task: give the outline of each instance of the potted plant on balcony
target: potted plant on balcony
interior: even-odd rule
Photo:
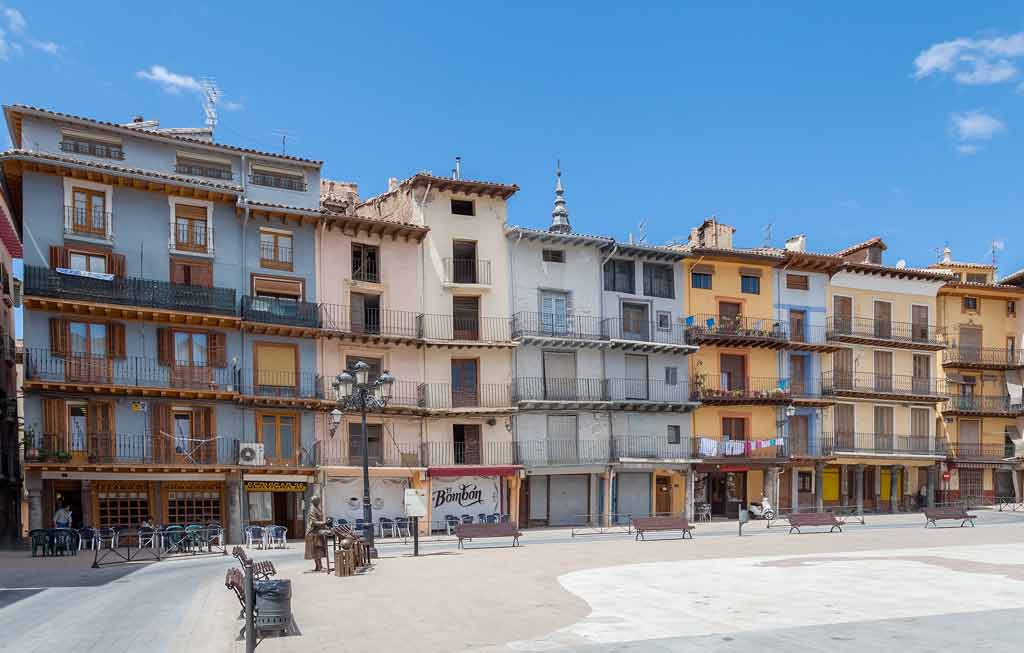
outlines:
[[[70,452],[64,450],[60,450],[54,453],[54,457],[60,462],[67,462],[71,460],[72,456]]]

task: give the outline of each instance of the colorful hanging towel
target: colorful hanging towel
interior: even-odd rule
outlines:
[[[701,457],[715,457],[717,454],[717,449],[718,441],[707,437],[700,437],[698,443],[699,453]]]

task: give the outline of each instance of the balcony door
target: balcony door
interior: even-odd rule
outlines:
[[[632,400],[647,400],[649,396],[648,379],[648,358],[644,355],[625,355],[625,370],[626,374],[625,385],[625,399]]]
[[[968,361],[979,361],[981,356],[983,337],[982,327],[959,325],[959,356],[961,360]]]
[[[623,302],[621,306],[623,327],[622,330],[624,339],[631,340],[644,341],[649,340],[649,308],[647,304]]]
[[[892,304],[886,301],[874,300],[874,334],[875,338],[888,339],[892,337]]]
[[[473,407],[479,405],[478,361],[474,359],[451,359],[451,375],[452,407]]]
[[[737,302],[718,302],[720,323],[718,327],[719,331],[725,333],[735,333],[739,331],[740,327],[740,318],[742,310],[741,304]]]
[[[805,415],[794,415],[788,418],[790,452],[797,454],[809,455],[813,453],[809,450],[809,416]]]
[[[890,406],[874,406],[875,448],[880,451],[892,451],[893,447],[894,415],[894,409]]]
[[[892,352],[875,350],[874,355],[874,388],[876,392],[888,393],[893,391],[893,356]]]
[[[853,388],[853,349],[841,349],[832,354],[834,383],[835,388],[848,390]]]
[[[834,416],[834,424],[836,436],[836,443],[837,449],[844,451],[851,451],[855,449],[855,406],[852,404],[836,404]]]
[[[453,429],[453,446],[454,464],[461,465],[477,465],[482,464],[481,430],[479,424],[454,424]]]
[[[913,357],[912,379],[913,391],[919,394],[929,394],[933,392],[931,385],[931,356],[923,354],[914,354]]]
[[[911,410],[911,441],[910,446],[913,451],[927,451],[930,437],[931,412],[928,408],[914,407]]]
[[[66,227],[70,227],[69,231],[97,237],[107,237],[106,210],[106,197],[104,191],[80,188],[74,188],[72,192],[73,204],[70,208],[69,223]]]
[[[480,316],[479,297],[458,297],[453,297],[453,335],[455,340],[480,340]]]
[[[458,240],[453,241],[452,280],[455,283],[459,283],[474,284],[478,283],[477,264],[477,243],[473,241],[467,241]]]
[[[747,389],[746,363],[746,357],[741,355],[731,354],[720,354],[720,389],[724,391],[743,391]]]
[[[268,465],[295,465],[299,444],[298,415],[291,413],[259,413],[258,418],[259,430],[258,441],[263,443],[265,460]]]
[[[294,396],[299,384],[299,354],[297,345],[288,343],[272,343],[263,342],[254,344],[254,379],[256,394],[268,396]]]
[[[367,437],[368,465],[373,466],[381,465],[384,459],[382,424],[367,424]],[[360,422],[349,422],[348,427],[348,441],[349,465],[361,465],[363,460],[364,448],[362,433],[362,426]]]
[[[587,461],[579,459],[580,453],[578,443],[578,417],[574,415],[547,415],[546,462],[550,464],[572,464]]]
[[[833,296],[833,331],[838,334],[844,334],[848,335],[852,333],[852,315],[853,309],[851,297]]]
[[[973,420],[961,419],[958,423],[958,437],[957,444],[958,454],[962,456],[975,456],[980,454],[981,444],[981,420]]]
[[[352,292],[350,296],[350,316],[352,333],[359,334],[379,334],[381,321],[380,304],[380,296],[378,295]]]
[[[722,417],[722,431],[724,440],[735,441],[745,441],[747,438],[747,419],[739,417]]]
[[[543,355],[544,373],[544,398],[548,400],[577,400],[583,398],[590,399],[590,397],[580,397],[577,388],[575,353],[567,352],[559,352],[545,351]]]
[[[107,323],[98,323],[70,321],[67,326],[69,335],[70,353],[66,361],[66,380],[87,383],[110,383],[112,374],[112,361],[108,358],[109,350],[109,332]]]
[[[789,310],[789,335],[791,340],[795,342],[806,342],[806,311],[800,310]]]
[[[929,308],[926,306],[914,305],[912,308],[912,339],[917,342],[927,342],[929,339]]]
[[[543,292],[541,296],[541,335],[554,336],[562,336],[569,334],[568,301],[568,297],[565,293]]]
[[[807,357],[800,355],[791,355],[790,360],[790,385],[792,394],[796,396],[801,396],[807,394]]]

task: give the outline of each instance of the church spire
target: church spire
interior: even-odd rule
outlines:
[[[561,180],[560,159],[556,167],[556,187],[555,192],[556,196],[554,206],[552,213],[552,222],[549,231],[555,233],[567,233],[571,232],[571,227],[569,221],[569,215],[564,196],[564,190]]]

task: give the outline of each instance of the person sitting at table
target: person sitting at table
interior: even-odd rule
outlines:
[[[61,504],[53,515],[53,521],[56,528],[69,528],[71,524],[72,518],[71,510],[68,506]]]

